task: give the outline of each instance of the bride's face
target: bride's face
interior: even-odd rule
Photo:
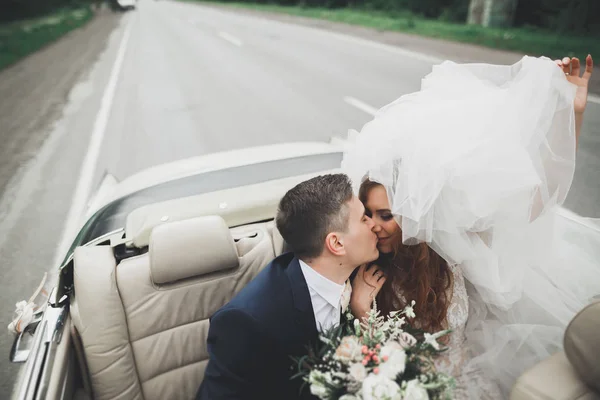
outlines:
[[[373,231],[377,234],[378,240],[378,248],[381,253],[391,253],[393,250],[393,243],[401,234],[400,228],[393,217],[385,188],[378,184],[369,191],[365,205],[366,214],[371,218],[374,224]]]

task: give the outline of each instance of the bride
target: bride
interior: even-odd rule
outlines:
[[[402,97],[380,110],[374,120],[365,125],[360,133],[353,132],[342,166],[354,183],[368,215],[373,219],[379,240],[380,259],[370,267],[362,266],[353,283],[351,309],[356,316],[365,316],[374,295],[383,314],[416,300],[414,324],[429,332],[452,328],[446,344],[448,349],[437,361],[438,369],[457,378],[456,399],[506,399],[517,377],[527,368],[561,349],[563,332],[571,318],[600,291],[600,224],[593,220],[570,216],[561,209],[574,175],[575,153],[587,100],[587,88],[593,67],[592,57],[587,56],[583,76],[578,58],[553,61],[546,58],[525,57],[512,66],[442,63],[423,79],[421,91]]]

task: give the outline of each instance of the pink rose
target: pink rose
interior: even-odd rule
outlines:
[[[347,336],[342,339],[340,344],[336,350],[334,358],[337,360],[347,363],[354,361],[358,361],[362,359],[362,345],[356,337],[352,336]]]

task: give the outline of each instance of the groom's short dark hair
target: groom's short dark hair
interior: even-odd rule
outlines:
[[[299,257],[313,258],[318,256],[322,253],[326,236],[331,232],[336,231],[344,232],[348,229],[349,207],[347,203],[352,199],[353,193],[350,179],[344,174],[329,174],[315,177],[299,184],[288,191],[280,201],[276,218],[277,228],[286,242]]]

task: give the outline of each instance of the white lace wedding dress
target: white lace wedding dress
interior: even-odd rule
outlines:
[[[449,352],[437,364],[457,378],[459,386],[456,398],[497,398],[492,382],[498,385],[503,398],[507,398],[516,379],[524,370],[561,349],[564,331],[573,316],[600,292],[600,230],[598,221],[569,216],[560,207],[569,192],[575,168],[575,128],[573,106],[576,87],[567,81],[561,69],[547,58],[526,57],[512,66],[444,62],[423,79],[420,91],[402,97],[383,108],[360,132],[351,132],[341,169],[352,178],[356,191],[365,177],[386,186],[393,214],[401,228],[405,243],[425,242],[451,265],[454,278],[452,302],[448,311],[448,324],[453,330]]]
[[[447,311],[446,328],[452,330],[449,336],[449,341],[445,345],[447,349],[435,362],[436,367],[439,371],[455,378],[456,386],[453,395],[454,400],[478,399],[485,400],[499,400],[503,399],[499,389],[491,379],[485,376],[483,371],[470,364],[472,358],[471,351],[467,345],[465,331],[469,314],[469,300],[463,274],[459,266],[450,266],[453,277],[453,283],[450,295],[451,301]]]

